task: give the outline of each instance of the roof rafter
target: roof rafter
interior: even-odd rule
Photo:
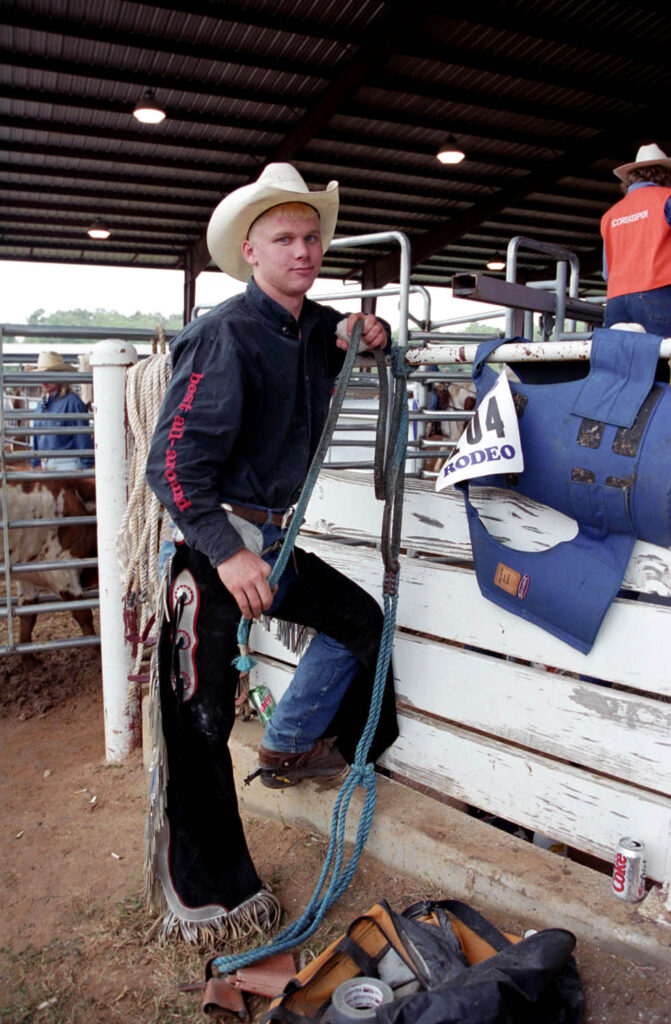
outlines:
[[[179,55],[209,62],[303,76],[318,80],[333,77],[328,65],[321,66],[315,62],[272,57],[264,50],[246,52],[240,49],[229,49],[200,42],[191,42],[178,37],[130,33],[124,30],[96,25],[77,19],[70,19],[45,16],[17,8],[4,8],[0,17],[3,24],[21,29],[39,28],[40,32],[50,35],[79,39],[127,49],[142,50],[152,54],[159,52]]]

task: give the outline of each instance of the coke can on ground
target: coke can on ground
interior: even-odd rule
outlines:
[[[252,689],[249,694],[249,698],[250,702],[257,712],[259,720],[262,724],[266,724],[277,706],[270,690],[264,685],[260,684]]]
[[[643,843],[630,837],[624,837],[619,842],[616,849],[612,881],[612,891],[617,898],[631,902],[637,902],[643,899],[645,892],[646,864],[645,857],[645,848]]]

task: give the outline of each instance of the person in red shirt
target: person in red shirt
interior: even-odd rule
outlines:
[[[614,173],[623,183],[624,197],[604,214],[601,220],[601,232],[604,242],[604,277],[607,282],[607,300],[603,326],[610,327],[617,323],[639,323],[649,333],[671,338],[671,161],[656,143],[640,147],[635,161],[616,167]]]

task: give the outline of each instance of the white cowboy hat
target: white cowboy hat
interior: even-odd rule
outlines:
[[[667,157],[658,145],[653,143],[639,147],[635,161],[616,167],[613,172],[618,178],[623,179],[628,172],[635,168],[654,165],[658,165],[671,168],[671,158]]]
[[[73,365],[65,363],[61,354],[53,351],[43,351],[39,353],[37,362],[34,369],[38,371],[48,372],[63,371],[72,371],[77,372],[77,368]]]
[[[242,256],[241,247],[253,222],[264,212],[277,205],[294,202],[305,203],[316,210],[320,218],[322,247],[325,252],[331,242],[335,231],[339,202],[337,181],[331,181],[323,191],[310,192],[300,173],[289,163],[270,163],[263,171],[257,181],[234,190],[221,201],[215,209],[210,219],[207,231],[207,245],[212,258],[219,268],[238,280],[248,281],[253,269]]]

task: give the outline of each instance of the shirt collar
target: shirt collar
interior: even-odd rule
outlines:
[[[284,327],[290,327],[296,330],[300,327],[304,337],[310,330],[316,320],[318,305],[305,297],[298,322],[292,314],[263,291],[252,277],[247,284],[246,297],[250,304],[280,329]]]
[[[628,193],[637,189],[644,187],[656,187],[656,184],[653,182],[639,182],[633,184],[628,187],[627,191]]]

